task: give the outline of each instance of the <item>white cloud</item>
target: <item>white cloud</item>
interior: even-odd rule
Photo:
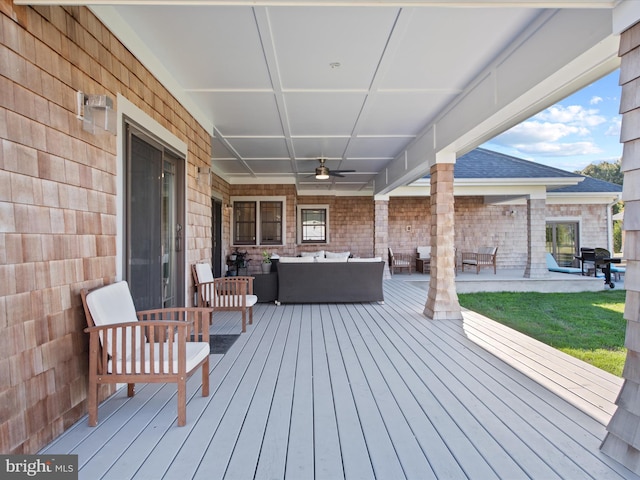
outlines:
[[[555,143],[545,142],[539,142],[532,144],[517,144],[512,146],[521,152],[532,155],[558,157],[586,155],[603,153],[603,150],[592,142]]]
[[[591,105],[595,105],[603,101],[603,98],[599,96],[593,96],[590,100],[589,102]]]
[[[609,136],[619,137],[621,132],[621,117],[619,116],[611,119],[609,123],[609,126],[605,132],[604,135]]]
[[[605,116],[598,115],[599,109],[585,109],[583,106],[577,105],[564,106],[560,105],[553,105],[532,118],[552,122],[556,122],[585,128],[589,127],[593,127],[606,122]]]

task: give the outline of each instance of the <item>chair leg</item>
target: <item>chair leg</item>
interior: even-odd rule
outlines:
[[[246,309],[243,309],[242,312],[242,333],[245,333],[246,331]]]
[[[177,397],[178,407],[178,416],[177,425],[182,426],[186,425],[186,380],[183,376],[183,378],[178,379],[178,393]]]
[[[205,397],[209,396],[209,357],[207,357],[201,368],[202,368],[202,396]]]
[[[127,396],[129,397],[133,397],[135,394],[135,384],[133,383],[128,383],[127,386]]]
[[[249,324],[252,325],[253,323],[253,307],[249,307]]]
[[[98,414],[97,409],[97,403],[98,385],[94,382],[90,381],[89,385],[88,400],[88,412],[89,416],[88,421],[89,426],[94,427],[97,425]]]

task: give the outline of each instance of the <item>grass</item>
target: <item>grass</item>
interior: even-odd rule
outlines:
[[[459,301],[462,306],[479,313],[606,371],[618,376],[622,375],[626,352],[624,345],[626,323],[623,317],[625,290],[604,290],[600,292],[565,293],[508,292],[491,293],[459,294]]]

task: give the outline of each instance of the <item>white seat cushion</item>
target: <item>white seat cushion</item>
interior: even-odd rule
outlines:
[[[213,306],[237,306],[241,305],[241,296],[237,295],[216,295],[217,299]],[[251,295],[247,294],[246,297],[246,306],[251,307],[257,303],[258,297],[255,295]]]
[[[372,258],[350,258],[349,257],[348,262],[352,263],[356,263],[381,262],[383,258],[379,257],[374,257]]]
[[[126,373],[158,373],[162,372],[167,373],[178,373],[178,344],[173,344],[173,362],[169,361],[168,345],[166,343],[161,345],[156,343],[154,347],[155,360],[153,364],[153,371],[150,359],[151,344],[145,344],[145,359],[144,364],[140,359],[141,357],[139,349],[136,353],[136,357],[137,361],[134,363],[128,358],[125,365]],[[194,368],[210,354],[210,347],[209,343],[203,342],[186,342],[186,371],[188,372]],[[116,373],[120,374],[123,373],[122,362],[116,359],[115,365]],[[164,349],[164,362],[160,363],[159,357],[160,355],[159,348]],[[109,372],[113,374],[113,361],[110,360],[107,367]]]

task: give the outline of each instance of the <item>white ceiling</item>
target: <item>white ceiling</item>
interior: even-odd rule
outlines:
[[[97,15],[172,91],[213,134],[212,168],[231,183],[262,183],[295,182],[302,193],[371,194],[417,178],[426,168],[406,165],[411,146],[442,123],[459,129],[446,144],[469,150],[490,135],[505,129],[557,99],[552,91],[565,95],[615,68],[615,51],[603,53],[586,60],[575,73],[552,80],[556,84],[540,88],[574,59],[593,49],[611,33],[611,11],[618,2],[590,0],[554,2],[464,1],[437,2],[291,1],[271,2],[230,0],[179,2],[122,2],[109,6],[92,6]],[[343,177],[320,181],[309,175],[324,156],[330,169],[355,169]],[[493,73],[496,77],[487,99],[474,96],[482,79]],[[498,82],[496,74],[518,45],[517,63]],[[463,144],[453,142],[488,118],[492,120]],[[548,46],[542,49],[540,41],[526,44],[545,28]],[[451,110],[466,98],[474,102],[465,112]],[[533,91],[535,95],[525,102],[520,99]],[[509,101],[496,101],[505,91]],[[433,162],[426,154],[418,163]],[[568,7],[558,11],[548,6]]]

